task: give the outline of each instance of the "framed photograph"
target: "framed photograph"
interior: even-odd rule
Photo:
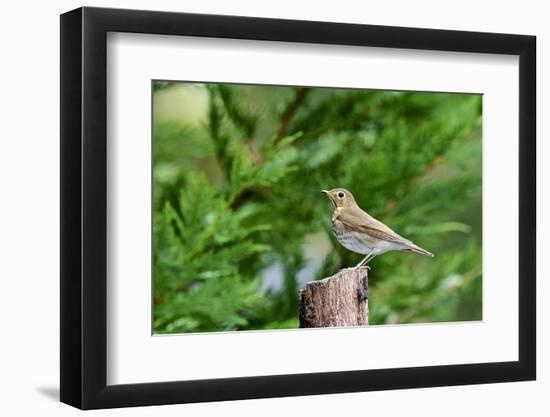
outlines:
[[[531,36],[242,17],[94,8],[84,7],[61,15],[61,401],[85,409],[534,380],[536,375],[535,240],[535,37]]]

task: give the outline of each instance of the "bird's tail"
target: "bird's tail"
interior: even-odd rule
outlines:
[[[418,246],[411,242],[409,246],[408,245],[408,250],[425,255],[430,257],[434,257],[435,255],[432,253]]]

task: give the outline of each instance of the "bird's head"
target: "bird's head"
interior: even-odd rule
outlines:
[[[326,195],[331,201],[335,209],[338,208],[343,208],[356,206],[356,203],[352,194],[347,190],[343,188],[336,188],[331,190],[321,190],[322,193]]]

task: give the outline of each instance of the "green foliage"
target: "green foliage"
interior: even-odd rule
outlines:
[[[437,254],[434,260],[408,253],[391,253],[375,258],[370,267],[370,324],[471,320],[481,319],[481,96],[471,95],[347,90],[339,89],[217,85],[191,85],[195,99],[181,99],[181,110],[206,102],[195,124],[154,112],[154,331],[160,333],[247,329],[296,328],[298,292],[307,280],[323,278],[358,262],[362,256],[346,251],[331,236],[329,203],[318,191],[339,186],[352,190],[360,206],[398,232]],[[160,101],[177,83],[154,84],[155,102]]]

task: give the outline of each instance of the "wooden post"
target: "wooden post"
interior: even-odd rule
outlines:
[[[336,274],[322,280],[309,282],[300,292],[299,322],[301,328],[324,327],[359,326],[368,325],[368,270],[364,268],[348,268],[340,271]]]

